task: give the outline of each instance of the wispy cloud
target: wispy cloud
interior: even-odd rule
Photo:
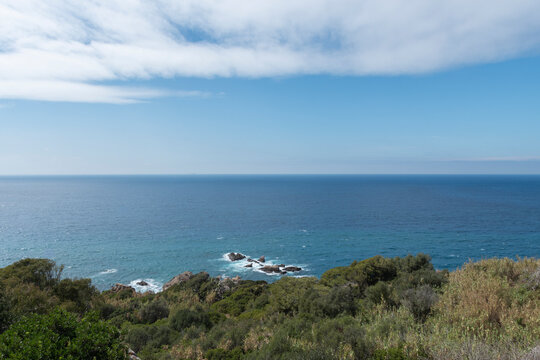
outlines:
[[[468,64],[503,60],[538,50],[540,46],[540,3],[536,0],[494,1],[488,0],[469,1],[397,0],[380,1],[372,0],[272,0],[208,0],[110,0],[46,2],[35,0],[0,0],[0,98],[126,103],[166,95],[162,90],[103,85],[107,81],[181,76],[194,77],[234,76],[259,77],[324,73],[353,75],[422,73]]]

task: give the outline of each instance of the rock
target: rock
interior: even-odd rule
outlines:
[[[280,267],[279,265],[265,265],[258,270],[260,270],[267,273],[279,273],[281,272]]]
[[[128,355],[130,360],[141,360],[132,349],[128,349]]]
[[[264,263],[265,263],[265,256],[264,255],[262,256],[258,259],[259,262]]]
[[[285,275],[283,274],[287,274],[287,271],[281,271],[280,274]]]
[[[183,282],[187,281],[193,277],[193,273],[189,271],[187,271],[178,275],[177,275],[169,281],[163,285],[163,291],[167,290],[170,287]]]
[[[228,257],[230,261],[236,261],[241,260],[245,258],[246,258],[246,256],[240,253],[236,253],[232,252],[228,254]]]
[[[248,264],[243,267],[250,268],[254,265],[251,263]]]
[[[136,292],[134,288],[128,285],[120,284],[121,283],[116,283],[115,285],[111,287],[111,291],[115,293],[117,293],[124,290],[128,290],[129,291],[134,295]]]
[[[293,266],[288,266],[283,268],[284,271],[293,272],[300,271],[303,270],[299,267]]]
[[[143,280],[136,283],[136,284],[140,286],[146,286],[150,285],[145,281]]]
[[[285,264],[279,264],[281,265],[277,265],[280,267],[285,267]]]

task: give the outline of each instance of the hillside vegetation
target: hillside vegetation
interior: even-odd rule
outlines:
[[[540,260],[531,258],[519,259],[490,259],[468,263],[454,272],[435,271],[427,254],[398,258],[386,258],[378,256],[329,270],[318,279],[285,277],[273,283],[213,278],[206,273],[196,274],[158,294],[139,294],[128,288],[98,292],[88,279],[62,279],[62,267],[47,259],[24,259],[0,270],[0,359],[36,360],[41,359],[128,359],[127,348],[132,348],[142,360],[189,359],[363,359],[382,360],[431,359],[435,360],[474,359],[535,359],[531,352],[540,342]]]

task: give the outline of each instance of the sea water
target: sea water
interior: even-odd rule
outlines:
[[[540,176],[277,176],[130,176],[0,177],[0,267],[28,257],[50,258],[65,266],[64,275],[72,277],[89,277],[98,288],[105,289],[117,282],[131,284],[139,290],[159,290],[162,284],[178,273],[206,271],[213,275],[240,276],[246,279],[265,279],[271,281],[279,278],[244,267],[246,262],[231,262],[223,255],[231,251],[240,252],[254,258],[264,255],[268,263],[300,266],[303,270],[293,276],[319,276],[328,269],[380,254],[386,256],[400,256],[422,252],[430,254],[436,267],[453,269],[472,259],[540,255]],[[149,286],[136,285],[143,279]]]

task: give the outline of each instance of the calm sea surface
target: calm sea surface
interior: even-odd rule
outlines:
[[[422,252],[430,254],[436,267],[453,269],[472,259],[496,256],[540,256],[540,176],[122,176],[90,177],[0,177],[0,267],[26,257],[49,257],[66,266],[65,275],[90,278],[102,290],[117,282],[130,283],[145,278],[156,289],[173,276],[184,271],[207,271],[212,275],[224,274],[252,279],[277,279],[223,259],[223,254],[234,250],[256,258],[264,254],[269,262],[298,265],[305,269],[299,275],[320,275],[327,269],[378,254],[393,256]]]

